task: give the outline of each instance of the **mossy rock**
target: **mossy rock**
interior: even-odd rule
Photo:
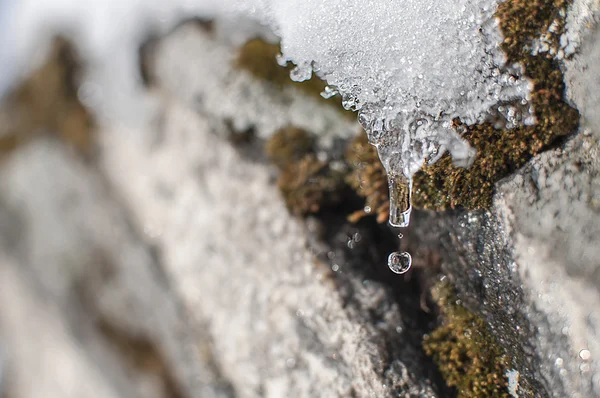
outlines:
[[[457,398],[509,398],[506,373],[510,368],[510,361],[492,333],[484,320],[467,309],[461,304],[450,286],[444,283],[440,283],[431,291],[438,305],[442,321],[440,326],[432,332],[424,337],[423,346],[425,353],[433,358],[448,386],[457,388]]]
[[[495,183],[524,165],[530,158],[555,144],[560,138],[572,133],[577,129],[579,122],[579,112],[565,103],[563,75],[560,66],[551,53],[531,55],[531,44],[544,33],[548,33],[548,28],[554,23],[554,28],[548,39],[555,47],[553,53],[558,52],[559,38],[564,29],[564,20],[569,0],[507,0],[499,4],[496,14],[505,37],[502,46],[507,55],[509,64],[520,63],[524,68],[525,74],[534,83],[531,98],[537,121],[535,125],[506,130],[498,130],[490,123],[462,127],[466,130],[463,136],[477,151],[477,156],[472,166],[466,169],[453,166],[450,156],[446,155],[435,164],[426,167],[414,176],[413,203],[417,208],[440,210],[461,206],[469,209],[488,208],[491,204]],[[461,125],[455,121],[456,128]]]

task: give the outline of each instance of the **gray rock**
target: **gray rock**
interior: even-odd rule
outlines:
[[[131,227],[127,214],[111,192],[102,176],[56,142],[43,140],[22,148],[6,159],[0,171],[0,246],[0,340],[5,351],[5,383],[11,395],[22,397],[116,397],[120,396],[137,397],[187,396],[228,397],[232,395],[231,387],[224,382],[213,364],[210,342],[202,327],[189,321],[181,302],[171,289],[152,250]]]
[[[387,396],[418,397],[437,396],[435,387],[430,380],[427,360],[420,349],[420,334],[405,333],[412,325],[387,288],[376,282],[353,278],[335,278],[329,265],[315,259],[315,254],[331,252],[327,245],[307,242],[307,226],[290,216],[269,176],[268,166],[245,158],[225,140],[210,133],[211,121],[170,98],[163,119],[164,136],[159,147],[152,144],[152,135],[125,129],[104,130],[100,136],[104,149],[101,162],[104,173],[131,210],[135,224],[159,250],[165,270],[193,319],[206,324],[214,347],[214,354],[222,373],[231,383],[239,397]]]

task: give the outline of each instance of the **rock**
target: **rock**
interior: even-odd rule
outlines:
[[[488,211],[416,212],[404,240],[414,257],[414,279],[396,277],[386,269],[385,256],[399,245],[391,232],[368,219],[352,226],[344,219],[355,209],[332,209],[303,221],[290,215],[275,187],[272,168],[263,160],[262,140],[283,126],[294,125],[318,134],[317,154],[339,152],[337,141],[354,136],[357,124],[292,87],[276,88],[234,67],[235,47],[204,27],[187,24],[153,44],[144,66],[147,90],[136,87],[144,117],[139,117],[134,97],[110,105],[149,123],[129,124],[107,117],[101,101],[90,110],[98,120],[95,155],[83,158],[58,140],[61,134],[36,135],[0,160],[0,386],[8,396],[251,397],[365,397],[370,396],[439,397],[451,394],[421,347],[421,339],[434,325],[434,314],[425,313],[422,292],[434,282],[438,262],[464,305],[482,317],[512,361],[510,394],[522,397],[600,397],[599,281],[600,187],[598,95],[599,32],[585,27],[595,16],[592,2],[581,0],[570,11],[564,53],[580,52],[564,62],[569,101],[582,113],[581,131],[550,150],[534,157],[527,165],[496,185],[493,207]]]
[[[414,282],[400,282],[396,293],[371,269],[386,270],[385,260],[377,251],[373,262],[373,244],[362,227],[350,227],[343,215],[329,225],[313,220],[306,224],[288,213],[273,182],[270,166],[249,156],[227,140],[228,122],[243,105],[242,120],[258,115],[261,120],[250,120],[260,137],[274,127],[298,121],[314,129],[326,129],[342,120],[330,137],[352,133],[352,125],[330,108],[322,111],[313,103],[294,109],[297,99],[280,103],[270,97],[268,84],[258,83],[243,75],[231,84],[232,71],[217,77],[186,81],[200,65],[188,61],[214,46],[212,61],[226,66],[229,54],[202,30],[185,26],[156,49],[159,61],[172,63],[153,72],[158,113],[149,118],[158,122],[141,128],[104,119],[95,135],[99,149],[93,160],[85,161],[57,140],[42,136],[20,146],[4,158],[0,171],[0,300],[0,343],[6,350],[6,390],[15,396],[242,397],[386,396],[419,397],[444,396],[446,389],[419,344],[428,322],[415,316],[421,312]],[[208,104],[197,101],[201,93],[205,99],[213,91],[195,91],[233,84],[244,94],[222,109],[213,97]],[[278,113],[274,122],[256,109],[260,104],[244,104],[249,98],[269,98]],[[38,383],[30,383],[32,369],[43,376]],[[294,98],[294,90],[284,93],[282,98]],[[378,244],[390,244],[389,234]],[[35,338],[39,330],[44,330],[44,338]]]
[[[189,108],[174,104],[166,107],[163,127],[166,133],[159,147],[152,145],[152,135],[123,130],[105,131],[101,134],[104,147],[102,163],[105,174],[132,210],[136,224],[158,248],[166,271],[192,317],[207,326],[221,370],[240,397],[385,396],[427,397],[436,396],[436,387],[431,381],[426,359],[420,349],[419,334],[405,333],[414,322],[406,318],[390,291],[379,283],[356,278],[336,279],[328,265],[315,259],[315,254],[333,252],[325,246],[317,248],[308,244],[302,222],[290,216],[269,177],[268,166],[246,160],[226,141],[209,133],[210,125]]]
[[[191,323],[179,299],[172,291],[152,248],[133,230],[127,214],[107,185],[104,177],[69,151],[61,144],[51,140],[41,140],[27,145],[11,155],[0,170],[0,225],[1,281],[0,340],[5,350],[6,385],[13,396],[134,397],[185,397],[189,396],[230,397],[232,388],[222,380],[213,364],[210,343],[201,326]]]
[[[565,63],[565,80],[570,101],[580,111],[582,118],[579,132],[554,149],[536,156],[524,167],[497,184],[493,208],[488,212],[471,212],[457,211],[443,215],[419,214],[415,217],[414,229],[422,244],[441,248],[443,259],[442,268],[459,291],[459,295],[470,308],[483,315],[499,338],[499,342],[511,356],[519,378],[518,396],[586,397],[600,396],[599,336],[600,324],[599,264],[600,248],[597,243],[600,236],[599,187],[600,165],[599,156],[600,120],[596,112],[600,104],[596,89],[599,83],[600,29],[588,30],[593,7],[580,1],[571,11],[570,37],[582,43],[579,53]],[[588,24],[586,30],[580,24]]]

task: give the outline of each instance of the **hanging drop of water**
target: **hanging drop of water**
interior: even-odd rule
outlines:
[[[407,252],[394,252],[389,255],[388,260],[388,265],[391,271],[397,274],[403,274],[407,272],[410,268],[412,263],[411,255]]]

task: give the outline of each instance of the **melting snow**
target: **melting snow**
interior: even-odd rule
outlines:
[[[34,0],[11,0],[0,7],[0,20],[11,21],[6,26],[17,40],[5,40],[0,47],[5,81],[0,83],[0,91],[6,87],[11,72],[23,70],[17,64],[30,58],[32,43],[54,26],[73,33],[89,58],[111,60],[115,66],[105,68],[116,93],[122,97],[125,90],[136,92],[134,87],[127,88],[126,79],[118,79],[116,69],[127,69],[130,75],[135,67],[137,46],[151,30],[165,31],[169,26],[185,17],[195,16],[255,19],[272,28],[282,41],[281,64],[290,61],[297,65],[290,75],[295,80],[306,80],[314,73],[327,80],[329,88],[322,94],[327,97],[337,93],[342,96],[344,106],[359,112],[359,121],[367,132],[370,142],[375,145],[390,177],[403,175],[409,180],[426,160],[435,161],[446,151],[450,151],[457,166],[469,166],[476,153],[452,126],[452,120],[457,118],[469,125],[484,120],[491,110],[506,117],[508,128],[520,120],[527,119],[529,82],[520,76],[518,65],[508,65],[499,45],[502,38],[493,15],[499,0],[255,0],[154,0],[143,2],[137,0],[80,2],[76,0],[56,0],[40,3]]]

